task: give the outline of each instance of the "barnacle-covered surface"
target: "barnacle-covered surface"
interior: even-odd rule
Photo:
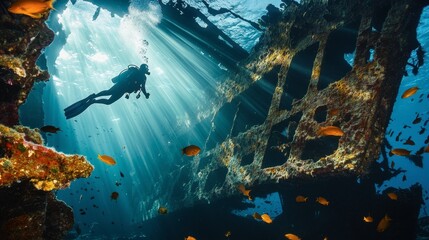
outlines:
[[[6,9],[13,1],[7,0],[1,2],[0,9],[0,77],[0,111],[5,114],[0,114],[0,122],[7,125],[12,126],[18,122],[18,108],[25,100],[35,81],[49,80],[49,75],[47,71],[42,71],[36,66],[36,62],[40,55],[42,50],[53,41],[54,33],[45,25],[46,16],[39,19],[33,19],[24,15],[17,15],[9,13]]]
[[[416,37],[416,29],[422,9],[429,2],[413,0],[389,1],[369,1],[304,1],[300,4],[290,1],[279,12],[271,11],[262,20],[268,28],[248,59],[231,78],[218,86],[219,104],[213,113],[212,129],[204,147],[206,151],[193,159],[192,166],[181,171],[176,192],[180,194],[179,188],[186,191],[181,195],[185,204],[193,202],[197,199],[213,199],[233,193],[237,193],[236,186],[240,183],[250,186],[294,178],[307,178],[340,175],[366,175],[370,166],[379,156],[380,148],[407,60],[411,52],[419,46]],[[262,118],[253,113],[257,110],[246,109],[246,102],[241,100],[257,95],[261,106]],[[326,126],[338,126],[345,134],[340,137],[318,135],[318,129]],[[234,117],[227,123],[216,118],[224,112],[236,113]],[[210,135],[224,138],[224,142],[214,143]],[[343,57],[352,54],[351,64]],[[251,120],[244,123],[243,117]]]
[[[17,127],[17,130],[5,126],[0,124],[0,145],[2,149],[0,161],[0,186],[8,186],[17,181],[29,180],[34,185],[36,189],[47,191],[63,188],[68,186],[72,180],[89,176],[93,170],[93,166],[87,161],[84,156],[76,155],[66,155],[55,151],[42,145],[41,137],[39,133],[24,127]]]

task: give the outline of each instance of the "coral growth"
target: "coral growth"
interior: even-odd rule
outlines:
[[[37,189],[47,191],[67,187],[71,181],[77,178],[88,177],[93,170],[93,166],[86,161],[85,157],[77,155],[66,155],[55,151],[42,145],[40,134],[33,130],[21,126],[13,129],[0,124],[0,145],[2,149],[0,157],[0,186],[9,186],[16,181],[30,180]]]

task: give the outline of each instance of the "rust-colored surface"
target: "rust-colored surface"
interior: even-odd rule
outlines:
[[[0,186],[9,186],[15,182],[28,180],[34,184],[35,188],[46,191],[63,188],[68,186],[73,179],[88,177],[93,170],[93,166],[87,161],[84,156],[74,155],[66,155],[55,151],[42,145],[41,137],[39,133],[24,127],[17,127],[17,130],[5,126],[0,124],[0,146],[3,148],[0,160]]]
[[[224,141],[211,148],[205,148],[200,156],[195,157],[189,169],[182,170],[178,186],[184,186],[183,201],[189,204],[197,199],[213,199],[237,193],[236,186],[241,183],[248,187],[269,182],[275,182],[295,178],[309,178],[338,175],[366,175],[371,164],[379,157],[381,144],[403,74],[404,69],[411,52],[419,46],[415,35],[421,12],[427,1],[412,0],[384,1],[305,1],[301,4],[291,4],[282,11],[279,22],[270,24],[248,60],[242,64],[241,70],[219,86],[220,103],[213,115],[221,115],[225,105],[235,101],[249,89],[263,81],[273,84],[273,94],[265,100],[256,95],[257,101],[271,101],[261,124],[245,127],[244,131],[227,135]],[[318,134],[320,127],[336,126],[343,132],[342,136],[323,136]],[[212,123],[211,135],[215,135],[223,126]],[[350,54],[351,65],[344,58],[344,54]],[[230,133],[236,128],[239,122],[233,122]],[[217,179],[216,183],[208,183],[210,178]],[[234,111],[240,113],[240,103]]]

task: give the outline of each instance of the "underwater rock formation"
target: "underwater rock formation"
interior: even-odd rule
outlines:
[[[1,239],[62,239],[72,227],[74,222],[72,210],[63,202],[57,200],[52,190],[67,187],[73,179],[84,177],[88,177],[93,170],[93,166],[82,156],[67,156],[52,149],[45,147],[39,132],[22,126],[10,127],[18,124],[18,108],[26,99],[35,81],[46,81],[50,77],[47,71],[42,71],[37,67],[36,62],[44,48],[53,41],[54,34],[45,24],[48,14],[39,19],[34,19],[24,15],[11,14],[6,10],[12,1],[6,0],[0,2],[0,144],[0,231]]]
[[[27,16],[11,14],[6,10],[12,1],[1,1],[0,10],[1,14],[0,21],[0,110],[3,114],[0,115],[0,122],[9,126],[14,125],[18,123],[18,108],[26,99],[35,81],[42,81],[50,79],[47,71],[42,71],[36,66],[36,62],[40,55],[42,50],[53,41],[54,33],[46,26],[45,21],[48,16],[38,19],[33,19]]]
[[[59,153],[52,149],[43,146],[43,142],[40,134],[36,131],[20,126],[18,126],[13,129],[0,124],[0,144],[1,148],[0,157],[0,187],[9,186],[13,183],[28,180],[32,183],[36,189],[47,191],[68,187],[71,181],[78,178],[85,178],[89,176],[93,170],[93,166],[87,161],[84,156],[74,155],[67,155]]]
[[[381,145],[407,61],[412,51],[421,46],[416,39],[416,28],[423,8],[429,1],[408,0],[394,1],[368,1],[304,1],[300,4],[293,1],[284,1],[283,9],[271,10],[262,19],[267,28],[248,59],[241,64],[239,70],[218,87],[219,97],[218,108],[211,112],[212,127],[202,154],[194,158],[191,166],[181,169],[174,196],[182,199],[184,204],[191,203],[198,199],[210,200],[236,193],[239,182],[249,186],[298,178],[307,178],[334,176],[363,176],[367,174],[371,166],[379,157]],[[335,127],[339,131],[330,133],[324,127]],[[226,120],[221,117],[230,115],[235,116]],[[350,55],[348,62],[343,56]],[[216,142],[220,137],[224,142]],[[256,95],[259,100],[252,100]],[[164,184],[170,184],[169,179]]]

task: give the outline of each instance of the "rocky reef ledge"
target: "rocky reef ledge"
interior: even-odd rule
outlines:
[[[69,186],[70,182],[77,178],[88,177],[93,170],[93,166],[82,156],[76,155],[65,155],[43,145],[43,141],[39,132],[22,126],[16,126],[12,128],[0,124],[0,234],[3,239],[62,239],[67,232],[72,228],[74,220],[72,210],[63,202],[57,200],[52,190],[60,189]]]
[[[10,239],[62,239],[72,227],[74,222],[72,209],[63,202],[56,199],[53,190],[66,187],[75,179],[89,176],[94,168],[83,156],[73,155],[65,155],[43,145],[42,137],[38,131],[21,126],[14,126],[19,124],[18,108],[26,99],[35,81],[47,81],[50,77],[48,72],[40,69],[36,63],[44,48],[54,40],[54,34],[45,23],[48,13],[39,19],[33,19],[27,16],[11,14],[6,10],[12,1],[8,0],[2,0],[0,5],[0,146],[0,238],[5,240]]]

